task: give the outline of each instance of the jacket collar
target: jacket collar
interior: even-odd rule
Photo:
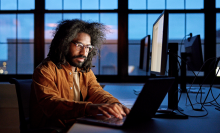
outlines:
[[[69,63],[66,65],[62,65],[62,68],[68,69],[68,70],[72,71],[72,67]],[[81,73],[85,72],[86,72],[86,71],[78,67],[77,66],[76,72],[83,72]]]

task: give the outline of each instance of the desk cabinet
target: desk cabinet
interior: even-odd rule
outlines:
[[[14,84],[6,83],[0,83],[0,132],[3,133],[18,133],[20,132],[19,127],[19,115],[17,99],[16,93],[15,86]]]

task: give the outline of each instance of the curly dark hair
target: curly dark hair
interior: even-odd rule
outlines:
[[[100,49],[102,44],[105,39],[105,33],[107,30],[105,26],[103,24],[95,22],[88,22],[76,19],[71,19],[73,20],[66,20],[59,22],[59,24],[56,29],[54,33],[54,37],[52,41],[50,46],[50,50],[47,56],[48,56],[51,61],[56,64],[56,66],[60,69],[62,69],[61,65],[67,65],[68,63],[66,59],[66,57],[69,51],[70,42],[77,37],[77,34],[83,32],[89,34],[91,38],[91,43],[94,47],[94,49],[88,54],[87,59],[83,64],[81,68],[86,71],[91,69],[92,65],[92,58],[96,55],[98,54],[98,50]]]

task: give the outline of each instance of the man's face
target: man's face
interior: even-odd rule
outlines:
[[[74,39],[73,40],[70,44],[69,51],[67,58],[67,60],[70,64],[71,65],[77,67],[82,67],[82,66],[86,59],[88,55],[89,51],[84,47],[81,49],[80,50],[78,46],[76,45],[79,44],[83,44],[85,46],[90,46],[91,44],[91,38],[89,34],[85,33],[81,32],[83,33],[78,33],[76,38]]]

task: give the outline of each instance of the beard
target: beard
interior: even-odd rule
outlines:
[[[73,57],[69,56],[70,57],[66,58],[70,65],[72,66],[81,68],[87,59],[87,57],[82,55],[79,55],[75,56],[71,56]],[[84,61],[83,62],[75,61],[73,60],[76,58],[84,58]]]

